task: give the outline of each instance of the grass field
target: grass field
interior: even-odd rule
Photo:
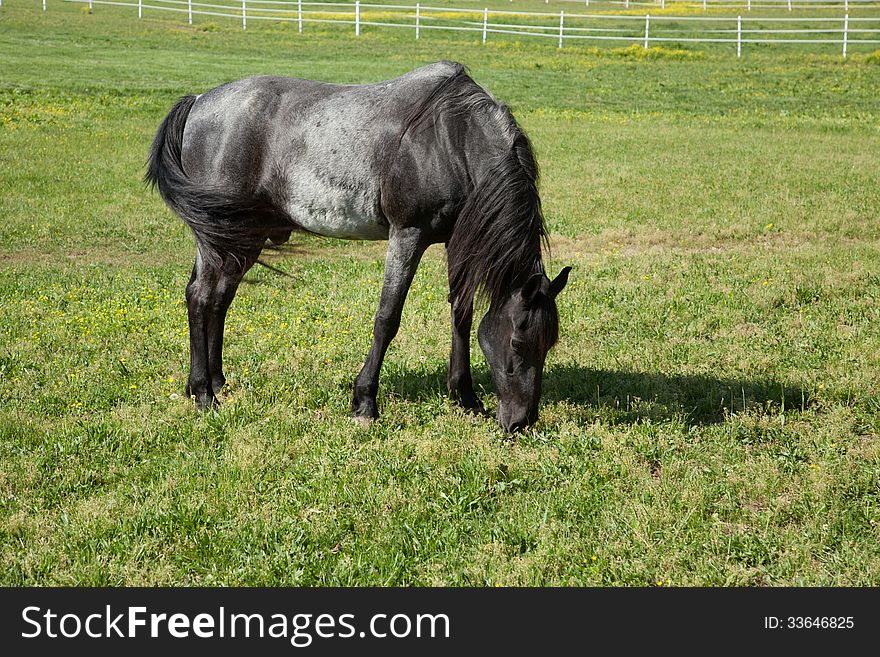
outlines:
[[[741,61],[720,49],[595,50],[499,38],[483,48],[478,39],[434,34],[415,43],[410,35],[374,29],[356,40],[334,27],[306,31],[257,23],[245,33],[231,20],[185,26],[185,19],[105,7],[88,16],[79,6],[7,0],[0,9],[0,511],[0,585],[59,585],[867,585],[880,583],[880,185],[880,57],[857,53],[844,64],[836,49],[757,48]],[[249,274],[229,314],[225,354],[229,383],[223,408],[200,416],[182,395],[188,360],[183,292],[193,257],[193,238],[141,181],[151,135],[176,98],[247,74],[274,73],[344,82],[377,81],[445,57],[457,59],[511,108],[533,140],[543,171],[542,194],[553,245],[550,273],[573,264],[572,280],[560,299],[562,339],[546,365],[541,422],[512,441],[491,420],[466,416],[445,399],[445,370],[450,340],[442,249],[431,247],[417,277],[383,371],[379,423],[362,430],[348,418],[349,387],[366,353],[382,274],[384,245],[294,236],[291,248],[268,259],[291,278],[259,268]],[[489,408],[495,405],[486,366],[475,344],[475,378]]]

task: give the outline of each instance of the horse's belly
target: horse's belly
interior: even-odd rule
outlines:
[[[299,226],[310,232],[329,237],[348,239],[381,240],[388,239],[389,231],[387,220],[383,217],[379,208],[379,193],[377,187],[349,182],[345,184],[328,184],[326,180],[320,180],[311,176],[305,180],[301,178],[291,191],[286,208],[288,213]]]

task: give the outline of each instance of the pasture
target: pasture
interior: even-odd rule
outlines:
[[[712,48],[587,48],[498,37],[482,47],[477,37],[436,33],[424,37],[373,28],[356,40],[335,25],[298,32],[290,25],[203,21],[103,7],[89,14],[79,5],[7,0],[0,9],[0,570],[2,585],[867,585],[880,583],[880,128],[880,55],[857,51],[844,63],[837,48],[753,47],[742,60]],[[491,419],[465,415],[446,399],[445,372],[450,340],[443,248],[431,247],[422,262],[383,369],[378,423],[363,429],[349,419],[350,385],[366,355],[383,269],[384,243],[346,242],[295,234],[288,247],[265,258],[289,277],[258,267],[246,277],[227,319],[225,405],[201,416],[182,394],[188,366],[185,290],[195,248],[188,230],[140,180],[154,130],[177,98],[248,74],[271,73],[341,82],[380,81],[437,59],[456,59],[511,109],[532,140],[542,171],[542,197],[552,245],[549,273],[572,264],[571,282],[559,298],[562,339],[547,361],[540,423],[512,440]],[[492,385],[474,336],[475,382],[488,408],[494,408]]]

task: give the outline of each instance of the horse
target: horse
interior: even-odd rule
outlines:
[[[538,169],[531,145],[508,108],[472,79],[463,64],[439,61],[378,84],[346,85],[277,76],[249,77],[180,99],[161,123],[151,147],[144,180],[192,230],[198,247],[186,293],[189,328],[190,368],[186,392],[200,410],[216,405],[223,385],[222,350],[226,314],[242,278],[268,244],[284,244],[296,230],[335,238],[388,241],[383,282],[368,357],[354,382],[350,412],[365,425],[378,417],[379,374],[387,348],[398,331],[405,299],[420,260],[429,244],[446,244],[452,341],[447,380],[450,397],[469,412],[484,412],[473,386],[470,363],[470,339],[475,301],[488,301],[488,310],[478,326],[478,342],[487,359],[498,397],[497,420],[505,432],[514,433],[537,421],[544,361],[560,334],[556,298],[567,282],[571,267],[564,268],[552,282],[545,272],[541,253],[548,240],[538,189]]]

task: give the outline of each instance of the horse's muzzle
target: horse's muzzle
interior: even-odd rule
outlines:
[[[524,409],[508,409],[500,405],[497,414],[497,419],[502,428],[506,433],[511,434],[520,432],[536,422],[538,418],[538,414],[537,409],[532,410]]]

